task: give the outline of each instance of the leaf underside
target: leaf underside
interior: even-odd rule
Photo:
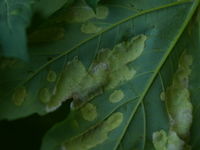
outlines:
[[[68,19],[63,19],[65,12],[69,13],[65,8],[51,18],[39,28],[47,28],[62,32],[61,36],[48,31],[49,34],[59,38],[39,41],[38,43],[30,44],[30,63],[26,64],[16,61],[16,67],[0,68],[1,73],[0,77],[4,79],[1,83],[0,89],[0,119],[7,119],[12,120],[27,116],[36,113],[42,115],[47,114],[46,109],[46,105],[40,102],[38,95],[41,88],[48,88],[53,89],[57,82],[48,82],[47,77],[49,71],[53,71],[59,76],[63,70],[65,65],[76,57],[88,68],[102,48],[107,48],[111,49],[117,44],[126,41],[132,37],[143,34],[147,37],[144,50],[140,57],[128,65],[136,70],[136,74],[133,79],[120,85],[114,89],[103,92],[90,100],[90,103],[95,106],[97,114],[96,120],[90,121],[84,120],[80,109],[70,112],[69,116],[63,121],[57,124],[47,132],[43,140],[42,146],[41,150],[57,150],[65,143],[71,141],[83,135],[87,138],[87,133],[95,128],[101,127],[114,113],[121,112],[123,115],[123,121],[117,128],[108,133],[106,140],[91,148],[95,150],[110,149],[127,150],[135,149],[140,150],[144,149],[153,150],[152,136],[153,132],[163,129],[168,132],[169,126],[169,120],[165,104],[160,98],[160,93],[166,89],[171,84],[172,78],[177,68],[179,56],[185,51],[194,57],[194,60],[199,58],[197,50],[199,47],[198,43],[191,44],[187,44],[188,38],[199,38],[199,33],[192,29],[192,34],[188,33],[187,30],[183,32],[192,16],[198,4],[198,1],[193,1],[153,0],[149,1],[141,0],[130,1],[110,0],[104,4],[109,10],[108,14],[104,19],[100,19],[94,16],[83,22],[73,22]],[[27,94],[22,105],[18,106],[13,103],[13,94],[17,87],[26,87]],[[198,95],[197,75],[192,72],[191,77],[191,96],[192,101],[196,106],[193,110],[198,110],[198,100],[195,100]],[[85,33],[81,31],[81,26],[86,22],[90,22],[101,28],[99,32],[92,34]],[[117,90],[123,91],[124,95],[123,99],[116,103],[111,103],[109,100],[110,95]],[[190,142],[196,147],[198,147],[198,133],[194,133],[199,121],[194,121],[192,133],[194,141]],[[198,61],[194,61],[192,67],[197,68]],[[198,111],[196,111],[194,118],[198,117]],[[72,8],[80,4],[75,4]],[[181,35],[181,39],[178,40]]]

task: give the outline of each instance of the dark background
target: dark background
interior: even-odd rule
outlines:
[[[32,115],[28,117],[12,121],[8,121],[6,120],[0,121],[0,140],[1,150],[39,150],[41,145],[42,139],[45,134],[54,124],[63,120],[64,120],[69,112],[69,101],[67,101],[56,111],[44,116],[40,116],[36,114]]]

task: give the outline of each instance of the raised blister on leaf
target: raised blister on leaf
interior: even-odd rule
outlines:
[[[62,104],[62,102],[60,101],[51,101],[51,98],[50,101],[47,103],[46,110],[48,112],[54,111],[59,108]]]
[[[104,130],[109,131],[111,131],[116,128],[122,123],[123,119],[123,113],[120,112],[116,112],[114,113],[104,122],[103,127],[104,125]]]
[[[163,130],[159,130],[161,131],[157,131],[153,133],[153,142],[155,149],[156,150],[183,150],[184,148],[184,143],[185,145],[184,141],[180,139],[176,133],[172,130],[169,131],[168,136],[167,133]]]
[[[91,73],[96,74],[98,74],[98,72],[108,70],[109,69],[108,64],[103,62],[99,62],[99,63],[92,67]]]
[[[71,7],[64,13],[59,16],[56,17],[52,20],[55,22],[60,22],[77,23],[82,23],[87,21],[91,19],[97,18],[98,19],[104,19],[108,16],[109,10],[108,8],[102,5],[96,7],[96,13],[94,12],[92,8],[91,8],[86,4],[84,2],[82,3],[77,4],[79,5],[75,5]]]
[[[50,111],[55,109],[60,106],[61,103],[67,99],[72,98],[74,94],[76,94],[78,98],[78,95],[77,91],[78,91],[83,88],[79,86],[80,83],[84,77],[88,74],[85,67],[78,59],[74,59],[74,60],[70,62],[67,64],[62,72],[60,77],[55,88],[54,94],[52,96],[50,101],[47,106],[47,110]]]
[[[123,66],[125,67],[122,67],[112,72],[112,73],[108,75],[109,77],[109,84],[106,84],[108,85],[104,88],[109,89],[113,89],[117,87],[119,85],[125,81],[128,81],[132,79],[136,73],[136,72],[132,67],[131,69],[127,66]]]
[[[71,105],[73,109],[75,106],[76,108],[81,106],[81,104],[86,102],[90,99],[99,94],[102,90],[109,90],[113,89],[122,84],[126,81],[132,80],[135,74],[136,74],[136,70],[132,67],[128,67],[128,63],[130,63],[139,57],[143,52],[146,39],[147,39],[145,35],[139,35],[132,38],[128,41],[122,42],[114,46],[113,50],[107,49],[101,50],[96,57],[88,69],[84,66],[82,62],[77,58],[74,59],[67,64],[61,74],[56,85],[52,96],[50,101],[47,105],[47,111],[52,111],[58,108],[61,104],[63,102],[68,99],[73,98],[74,100]]]
[[[167,88],[166,95],[166,102],[169,115],[171,119],[171,127],[178,135],[179,136],[183,138],[188,136],[188,135],[192,121],[192,109],[193,109],[192,105],[190,101],[190,93],[188,89],[189,79],[188,79],[191,72],[190,67],[192,63],[192,57],[184,52],[181,56],[179,62],[178,68],[174,76],[173,77],[172,85],[171,86]]]
[[[98,6],[96,9],[96,18],[100,19],[104,19],[108,16],[109,12],[109,11],[108,7],[102,6]]]
[[[45,104],[49,102],[51,97],[51,95],[48,88],[42,88],[41,90],[40,88],[39,94],[39,98],[41,102]]]
[[[63,146],[61,146],[63,150],[90,150],[100,144],[101,144],[107,140],[109,132],[110,132],[118,127],[119,127],[123,120],[123,115],[121,112],[117,112],[115,113],[114,113],[100,125],[92,129],[86,133],[69,141],[66,141],[66,142],[61,145]]]
[[[97,115],[97,113],[96,106],[92,105],[94,104],[88,103],[82,108],[81,109],[81,113],[83,118],[88,121],[92,121],[96,119]]]
[[[48,73],[47,77],[47,81],[50,82],[55,82],[57,78],[57,75],[55,71],[50,70]]]
[[[81,25],[81,30],[83,33],[90,34],[99,32],[103,29],[100,27],[99,27],[93,23],[89,22],[85,23]]]
[[[180,139],[176,132],[172,131],[170,131],[168,137],[168,139],[167,150],[183,150],[184,148],[184,144],[185,144],[183,140]]]
[[[112,56],[109,61],[110,61],[111,65],[112,65],[112,69],[113,71],[133,61],[141,55],[144,49],[145,43],[145,42],[147,38],[145,35],[139,35],[137,36],[136,36],[127,41],[122,42],[114,46],[114,48],[112,50]]]
[[[119,90],[116,90],[110,95],[109,100],[111,103],[116,103],[120,101],[124,98],[124,95],[123,91]]]
[[[24,101],[26,96],[27,96],[27,92],[26,88],[22,86],[23,87],[20,87],[16,88],[13,94],[12,99],[15,105],[20,106],[22,105]]]
[[[68,22],[77,23],[81,23],[89,20],[90,19],[94,18],[95,16],[95,14],[92,9],[88,6],[84,4],[83,4],[79,6],[74,6],[68,9],[67,16],[64,16],[64,18],[60,18]]]
[[[167,133],[163,130],[159,131],[157,131],[153,133],[153,142],[155,149],[156,150],[167,150],[167,142],[168,140]]]
[[[192,122],[192,111],[193,107],[190,101],[190,93],[188,88],[189,80],[189,76],[191,72],[190,65],[192,65],[192,56],[188,55],[184,52],[181,56],[179,60],[178,68],[173,77],[172,84],[167,88],[166,92],[162,92],[160,96],[162,101],[162,99],[164,99],[166,104],[169,117],[170,121],[170,125],[167,139],[167,144],[165,148],[167,150],[182,150],[190,146],[186,144],[186,141],[182,141],[188,138],[189,134],[190,127]],[[158,138],[160,134],[165,135],[164,131],[159,131],[161,132],[156,132],[153,136],[153,142],[156,149],[157,150],[163,150],[161,141],[156,143],[155,138],[157,134]]]

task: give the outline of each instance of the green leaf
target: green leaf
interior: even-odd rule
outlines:
[[[53,0],[36,0],[36,1],[33,6],[33,11],[39,13],[42,17],[46,18],[50,16],[55,12],[60,9],[60,8],[64,6],[65,7],[66,7],[74,1],[72,0],[55,0],[57,1]]]
[[[169,119],[177,121],[175,116],[181,112],[172,109],[174,104],[169,102],[170,96],[177,101],[176,95],[185,95],[187,101],[187,92],[183,92],[182,84],[187,87],[188,83],[192,101],[194,108],[197,112],[194,116],[195,119],[192,128],[192,146],[197,148],[199,135],[195,132],[198,126],[198,100],[195,100],[199,88],[195,71],[198,70],[198,55],[199,42],[192,39],[199,39],[199,30],[194,29],[200,25],[197,23],[188,27],[189,29],[185,30],[187,25],[199,4],[199,1],[184,0],[182,1],[144,1],[138,0],[134,1],[134,9],[131,1],[121,1],[111,0],[104,6],[99,9],[99,13],[95,14],[90,8],[82,3],[76,3],[68,9],[64,8],[39,27],[32,30],[29,35],[30,53],[30,63],[28,64],[15,59],[10,59],[2,57],[0,60],[0,104],[0,119],[15,119],[27,116],[34,113],[42,115],[58,108],[66,99],[73,99],[72,106],[79,107],[71,111],[68,117],[48,131],[43,140],[42,150],[54,150],[61,149],[84,150],[93,149],[97,150],[104,149],[116,149],[120,150],[127,149],[147,149],[149,150],[161,147],[165,148],[167,140],[168,146],[182,146],[182,136],[178,131],[179,128],[174,127]],[[192,56],[194,61],[191,66],[191,80],[187,82],[188,75],[190,71],[180,60],[185,53]],[[132,48],[138,50],[133,60],[131,56],[123,53],[124,48],[129,55]],[[164,102],[162,93],[163,91],[168,92],[167,96],[168,101]],[[159,133],[164,138],[154,137],[155,133]],[[178,75],[181,67],[185,69],[180,76]],[[188,38],[195,41],[193,45],[189,43]],[[111,66],[107,71],[107,63]],[[180,110],[186,106],[181,104]],[[89,75],[94,75],[94,80]],[[108,10],[105,14],[102,10]],[[50,107],[53,101],[53,109]],[[97,32],[93,29],[98,27]],[[97,73],[97,77],[92,73]],[[73,94],[68,94],[71,90]],[[173,82],[179,82],[174,85]],[[83,104],[80,100],[84,100]]]
[[[200,47],[200,8],[198,8],[198,9],[192,20],[189,25],[183,37],[180,42],[182,47],[183,46],[184,46],[190,50],[193,55],[194,59],[194,64],[192,67],[193,71],[190,80],[191,84],[190,86],[192,103],[193,105],[193,123],[191,129],[191,137],[190,142],[192,146],[193,149],[198,149],[200,145],[199,140],[200,140],[200,136],[199,132],[197,132],[200,122],[199,118],[200,110],[199,108],[200,104],[198,99],[199,93],[199,85],[200,81],[199,76],[200,73],[198,67],[199,69],[199,61],[198,61],[200,57],[199,51]]]
[[[69,60],[78,55],[85,65],[89,66],[92,61],[87,61],[94,58],[96,54],[96,50],[92,49],[97,42],[97,50],[104,48],[110,48],[124,39],[129,39],[134,35],[145,34],[147,38],[144,51],[140,57],[129,66],[136,68],[136,76],[132,80],[125,83],[112,90],[105,91],[91,100],[88,104],[93,106],[89,110],[95,115],[95,119],[89,120],[85,119],[82,109],[72,111],[67,119],[53,127],[46,135],[43,141],[42,150],[55,150],[63,147],[67,149],[93,149],[97,150],[104,149],[150,149],[154,149],[152,135],[157,131],[163,129],[168,132],[170,125],[167,111],[165,107],[165,103],[160,99],[160,93],[165,90],[170,86],[178,65],[178,61],[184,50],[191,55],[195,57],[190,48],[183,47],[176,44],[198,5],[199,1],[182,1],[170,3],[160,1],[160,4],[145,1],[145,6],[136,1],[138,8],[143,8],[143,11],[132,13],[126,8],[122,8],[124,14],[118,14],[119,16],[113,20],[106,19],[112,25],[101,32],[96,34],[81,42],[76,46],[71,48],[69,53],[67,52],[57,58],[61,58],[65,54],[70,54],[66,59]],[[121,90],[124,94],[123,99],[117,103],[112,103],[108,100],[115,90]],[[116,9],[120,12],[121,4],[119,8],[116,1],[111,1],[109,5],[109,16],[116,15]],[[107,122],[115,116],[112,125]],[[85,58],[80,55],[85,56],[94,52],[94,54]],[[109,130],[111,125],[115,126],[114,130]],[[115,40],[107,40],[112,38],[115,37]],[[77,48],[77,52],[72,51]],[[72,30],[74,26],[70,29]]]
[[[84,105],[79,105],[80,109],[72,111],[67,119],[53,127],[45,136],[42,147],[43,150],[59,149],[61,147],[82,149],[84,145],[94,149],[154,149],[153,144],[152,137],[154,133],[163,129],[167,132],[170,127],[167,112],[164,105],[159,96],[161,92],[171,85],[171,82],[178,65],[178,61],[172,63],[171,59],[178,60],[183,50],[182,45],[174,47],[192,16],[198,4],[198,1],[181,1],[172,3],[164,1],[160,4],[155,3],[154,6],[148,5],[141,11],[125,8],[113,1],[107,4],[109,13],[101,17],[93,12],[86,6],[80,9],[80,14],[72,14],[74,18],[69,18],[70,14],[74,9],[77,10],[76,4],[60,14],[49,19],[47,23],[31,32],[28,39],[33,43],[30,49],[30,64],[25,64],[15,59],[1,58],[1,80],[1,84],[0,115],[1,119],[14,119],[27,116],[33,113],[45,114],[49,112],[48,105],[52,95],[48,95],[58,90],[63,92],[78,89],[78,92],[68,98],[74,98],[74,105],[78,96],[78,98],[86,93],[86,98],[90,94],[88,89],[94,88],[93,84],[87,81],[91,81],[87,72],[92,68],[96,71],[95,63],[100,69],[105,67],[105,65],[97,65],[103,60],[108,61],[115,70],[112,72],[108,71],[109,81],[121,81],[121,75],[126,76],[127,67],[133,68],[135,76],[127,81],[113,86],[105,86],[101,74],[94,79],[104,84],[96,87],[104,89],[99,93],[92,89],[92,94],[89,98],[90,102]],[[145,42],[135,43],[136,47],[143,47],[139,45],[145,44],[144,50],[137,55],[136,59],[126,62],[120,54],[120,47],[125,48],[133,47],[131,41],[137,41],[138,37],[145,37]],[[93,34],[82,29],[82,25],[90,21],[102,29]],[[99,56],[106,56],[111,53],[118,58],[118,62],[113,58],[110,60]],[[112,51],[104,50],[105,54],[100,55],[101,48],[108,49],[112,49]],[[195,58],[188,48],[184,46],[184,50]],[[118,19],[111,16],[116,15],[116,11],[125,12],[118,14]],[[78,79],[82,79],[82,75],[87,78],[83,82],[79,82]],[[43,34],[46,37],[39,39]],[[73,80],[68,81],[66,77]],[[138,4],[138,8],[143,7]],[[38,42],[33,42],[37,38]],[[86,7],[87,12],[83,11]],[[175,23],[174,18],[178,19]],[[72,68],[70,64],[75,65]],[[112,80],[113,77],[118,80]],[[63,95],[58,93],[58,96]],[[68,85],[72,86],[70,89]]]
[[[26,29],[29,24],[31,16],[31,6],[32,0],[2,0],[0,3],[0,39],[1,55],[8,57],[12,57],[19,58],[25,60],[29,59],[28,58],[27,48]]]

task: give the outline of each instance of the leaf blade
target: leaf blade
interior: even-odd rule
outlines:
[[[132,105],[132,109],[135,108],[135,111],[130,111],[132,112],[128,115],[131,116],[130,119],[131,120],[135,113],[138,107],[139,106],[140,106],[141,101],[144,97],[151,86],[152,82],[153,84],[154,78],[155,78],[163,63],[164,63],[166,58],[167,58],[167,56],[174,46],[176,42],[180,36],[184,28],[185,28],[188,21],[191,16],[192,12],[191,14],[187,15],[188,19],[186,19],[186,23],[182,26],[178,33],[175,37],[175,42],[172,42],[171,45],[169,43],[168,51],[169,52],[165,53],[164,58],[165,58],[162,63],[162,64],[158,65],[158,69],[157,70],[156,68],[157,72],[156,71],[152,74],[154,74],[153,78],[151,75],[151,79],[146,83],[147,85],[147,90],[142,89],[142,91],[144,90],[145,92],[143,93],[146,93],[139,98],[141,100],[133,101],[135,102],[133,106]],[[53,134],[57,132],[56,131],[58,127],[57,125],[54,129],[54,131],[52,130],[50,130],[47,134],[45,139],[44,140],[47,145],[46,146],[47,146],[49,142],[47,142],[49,137],[51,140],[52,138],[51,136],[55,137],[54,136]],[[116,148],[113,144],[115,143],[110,144],[112,145],[109,145],[105,144],[95,148],[96,149],[103,148],[105,145],[105,147],[112,146],[109,148],[113,149],[117,149]],[[128,124],[131,122],[129,121],[127,122],[125,123]],[[76,135],[75,137],[81,135],[83,134],[78,134],[80,135]],[[47,149],[46,148],[44,145],[43,149]],[[54,146],[53,147],[52,145],[47,148],[50,148],[52,146],[53,148]],[[127,91],[127,90],[128,89],[124,90]],[[70,122],[70,120],[67,121]],[[95,102],[97,101],[96,99]],[[141,81],[140,79],[139,81]],[[105,110],[107,110],[106,108]],[[76,118],[75,116],[74,118]],[[60,128],[62,128],[61,126]],[[194,10],[193,11],[194,13]],[[153,150],[153,147],[152,148]]]

